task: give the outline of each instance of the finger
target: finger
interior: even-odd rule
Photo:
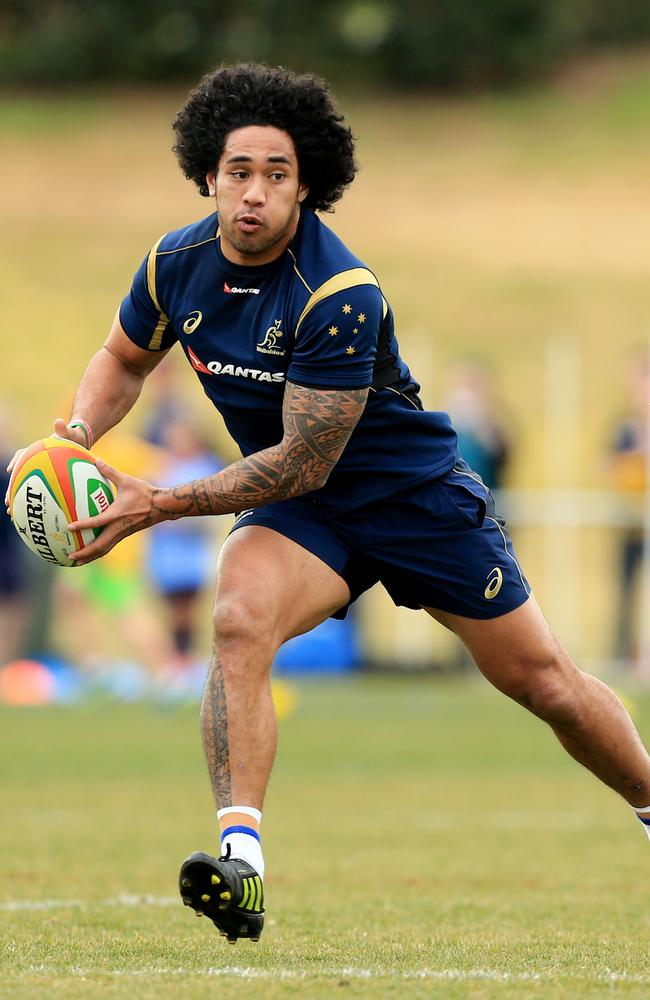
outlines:
[[[66,421],[62,418],[56,418],[54,421],[54,430],[57,435],[61,437],[68,437],[69,432]]]
[[[69,554],[69,558],[73,561],[75,565],[82,565],[101,557],[106,554],[115,546],[122,536],[119,531],[108,529],[107,528],[95,539],[86,545],[81,549]]]
[[[75,566],[84,565],[97,559],[103,556],[111,550],[117,541],[108,542],[103,535],[102,536],[82,549],[72,553],[70,553],[69,557]]]
[[[63,439],[72,441],[85,447],[86,439],[82,429],[80,428],[70,428],[67,423],[63,418],[56,418],[54,422],[54,432],[55,436]]]
[[[10,461],[7,467],[7,472],[11,473],[13,469],[20,457],[26,449],[19,449],[14,455]]]
[[[16,452],[10,461],[7,467],[7,472],[11,475],[12,472],[18,460],[25,450],[26,449],[21,449]],[[10,507],[10,494],[11,478],[4,497],[5,505],[8,511]]]
[[[73,531],[96,530],[105,526],[115,521],[115,515],[110,506],[107,510],[91,517],[70,522],[67,526],[67,531]]]
[[[81,565],[101,557],[110,551],[119,541],[121,536],[119,530],[108,528],[103,530],[98,536],[78,550],[70,553],[69,557],[75,565]]]
[[[107,463],[103,459],[95,457],[96,465],[101,474],[110,481],[118,488],[120,484],[120,481],[124,481],[124,474]]]

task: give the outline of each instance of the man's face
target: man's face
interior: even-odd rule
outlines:
[[[296,231],[301,203],[309,191],[300,181],[297,157],[292,139],[286,132],[271,126],[246,126],[229,133],[216,171],[209,173],[206,178],[210,194],[215,195],[218,210],[222,249],[226,257],[235,263],[247,265],[263,264],[275,259],[283,252]]]

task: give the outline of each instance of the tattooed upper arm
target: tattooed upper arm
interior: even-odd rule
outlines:
[[[233,513],[306,493],[322,487],[340,457],[365,407],[369,389],[325,390],[303,387],[289,382],[286,386],[283,404],[283,437],[279,443],[241,459],[215,475],[170,489],[156,491],[151,503],[158,519],[207,514]]]
[[[282,443],[284,451],[284,477],[298,488],[298,493],[306,492],[323,485],[340,457],[364,409],[368,395],[369,389],[327,390],[304,387],[289,382],[286,386],[283,405],[283,417],[284,435]]]

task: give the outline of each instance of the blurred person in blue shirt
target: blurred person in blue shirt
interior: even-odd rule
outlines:
[[[164,602],[167,609],[172,642],[180,660],[188,658],[193,652],[197,613],[201,595],[214,574],[216,539],[213,521],[200,518],[186,518],[161,523],[153,527],[148,536],[146,563],[151,583]],[[167,486],[182,482],[211,476],[223,469],[223,464],[205,445],[189,420],[178,414],[172,421],[160,425],[159,442],[166,451],[159,479],[159,485]]]
[[[448,394],[447,407],[458,435],[459,451],[469,466],[478,474],[489,489],[498,490],[503,484],[503,480],[511,455],[511,440],[505,428],[502,418],[502,407],[496,402],[490,373],[478,362],[464,362],[454,371],[450,390]]]

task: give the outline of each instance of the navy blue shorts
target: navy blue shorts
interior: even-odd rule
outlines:
[[[524,603],[531,591],[517,560],[503,520],[495,512],[492,496],[477,474],[461,461],[442,477],[419,483],[399,493],[346,513],[334,513],[315,498],[303,497],[278,502],[238,514],[232,531],[253,524],[273,529],[315,554],[346,581],[351,591],[351,603],[378,581],[383,585],[396,605],[417,609],[428,607],[475,619],[489,619],[503,615]],[[341,619],[347,614],[347,605],[332,616]]]

